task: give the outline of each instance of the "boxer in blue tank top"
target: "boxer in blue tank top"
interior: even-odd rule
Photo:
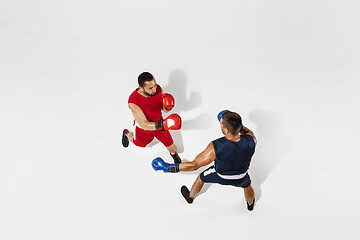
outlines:
[[[190,192],[186,186],[182,186],[181,192],[188,203],[192,203],[195,197],[201,190],[205,182],[210,183],[217,183],[223,185],[230,185],[243,188],[247,204],[248,210],[253,210],[255,199],[255,194],[251,184],[251,180],[248,171],[252,157],[255,151],[255,147],[257,142],[255,135],[251,130],[243,126],[240,114],[226,110],[219,113],[218,118],[220,122],[221,131],[225,136],[211,142],[204,151],[197,156],[192,162],[185,162],[178,164],[169,164],[164,162],[160,157],[153,160],[152,165],[155,170],[162,170],[166,172],[193,171],[214,162],[214,165],[202,172],[195,181]]]

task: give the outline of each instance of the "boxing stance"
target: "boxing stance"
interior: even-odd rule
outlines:
[[[173,96],[167,93],[164,94],[161,87],[156,82],[152,74],[145,72],[139,75],[138,80],[139,87],[131,94],[128,100],[128,105],[134,117],[134,132],[130,132],[127,128],[123,130],[122,143],[124,147],[128,147],[129,141],[140,147],[145,147],[156,137],[159,141],[163,143],[170,153],[173,158],[175,163],[181,163],[181,159],[177,153],[177,148],[168,130],[177,130],[181,128],[181,120],[180,116],[176,114],[172,114],[165,119],[163,119],[161,110],[168,112],[174,107],[175,102]]]
[[[193,171],[214,161],[214,165],[202,172],[195,181],[190,192],[186,186],[181,186],[181,193],[189,204],[193,202],[194,198],[201,190],[205,182],[212,183],[216,183],[224,185],[230,185],[243,188],[247,204],[248,210],[252,212],[255,201],[255,194],[251,184],[251,180],[247,171],[250,165],[252,155],[254,154],[257,140],[253,132],[249,129],[243,126],[241,117],[237,113],[225,110],[218,114],[218,119],[220,122],[220,127],[222,132],[225,136],[211,142],[204,151],[197,156],[193,161],[179,164],[170,164],[165,162],[160,158],[154,159],[152,163],[154,170],[162,170],[166,172]]]

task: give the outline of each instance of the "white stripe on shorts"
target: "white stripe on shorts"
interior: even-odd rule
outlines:
[[[133,140],[136,140],[136,128],[139,127],[140,127],[136,121],[137,120],[134,120],[133,129],[134,129],[133,132]]]
[[[241,179],[246,176],[247,172],[246,170],[246,172],[241,174],[235,175],[222,175],[218,173],[216,174],[220,175],[218,176],[224,179],[231,180],[236,180]]]
[[[212,168],[208,169],[207,171],[205,171],[203,175],[206,176],[212,173],[216,172],[214,168]]]
[[[246,176],[247,172],[247,171],[244,173],[236,175],[224,175],[217,173],[214,167],[212,168],[211,168],[207,170],[202,174],[205,176],[206,176],[212,173],[216,172],[218,176],[224,179],[231,180],[236,180],[241,179]]]

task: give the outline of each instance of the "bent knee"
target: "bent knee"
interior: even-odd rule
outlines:
[[[197,181],[202,184],[204,184],[204,182],[201,178],[201,174],[199,174],[197,178]]]

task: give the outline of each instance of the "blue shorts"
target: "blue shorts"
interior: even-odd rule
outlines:
[[[221,178],[216,172],[213,165],[200,174],[200,177],[203,182],[210,183],[217,183],[223,185],[231,185],[237,187],[247,188],[251,184],[251,180],[249,174],[246,174],[243,178],[239,179],[231,180]]]

